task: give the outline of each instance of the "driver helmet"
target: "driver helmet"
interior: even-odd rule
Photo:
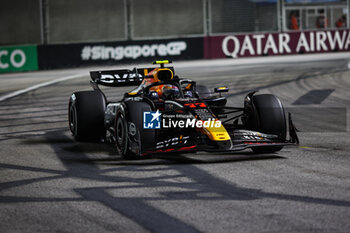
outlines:
[[[168,84],[164,84],[166,85],[163,85],[162,89],[162,93],[165,98],[176,98],[180,96],[180,92],[178,87],[174,85]]]

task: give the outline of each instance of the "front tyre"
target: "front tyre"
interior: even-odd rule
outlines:
[[[260,95],[254,95],[252,100],[253,104],[254,111],[255,125],[252,127],[257,131],[263,133],[269,134],[278,135],[278,140],[283,143],[286,139],[286,119],[284,109],[282,105],[280,100],[275,96],[271,94],[262,94]],[[260,147],[255,147],[251,149],[257,153],[271,153],[279,151],[284,147],[282,146],[264,146]]]
[[[115,124],[115,143],[118,153],[125,159],[133,159],[137,157],[129,151],[128,146],[129,141],[128,130],[128,125],[125,116],[124,112],[120,110],[118,110],[116,115]]]
[[[128,159],[134,159],[142,157],[143,151],[150,150],[154,149],[155,131],[154,129],[143,129],[143,118],[144,112],[152,112],[152,107],[148,103],[140,101],[125,101],[124,104],[124,108],[121,108],[117,111],[115,121],[115,126],[114,130],[115,134],[116,147],[119,153],[123,158]]]

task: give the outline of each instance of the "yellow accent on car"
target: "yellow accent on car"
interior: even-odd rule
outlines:
[[[129,92],[128,95],[136,95],[138,93],[136,92]]]
[[[168,60],[157,60],[159,61],[155,61],[151,64],[168,64],[172,62]]]
[[[231,139],[228,133],[225,128],[221,123],[219,127],[212,126],[214,127],[204,127],[204,126],[201,128],[203,133],[208,136],[210,140],[215,141],[226,141]]]
[[[159,72],[164,71],[170,71],[170,78],[169,80],[173,79],[174,75],[172,70],[167,68],[159,68],[155,69],[155,71],[153,75],[156,81],[161,81],[161,79],[159,79],[158,74]]]

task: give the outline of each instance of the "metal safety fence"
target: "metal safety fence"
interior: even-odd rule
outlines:
[[[262,32],[278,32],[298,30],[315,30],[343,28],[349,28],[349,0],[190,0],[64,0],[2,0],[0,4],[0,45],[33,44],[53,44],[136,40],[207,36],[231,33]]]

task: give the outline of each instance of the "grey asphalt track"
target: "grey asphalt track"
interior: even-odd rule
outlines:
[[[256,155],[249,150],[227,154],[215,153],[186,154],[177,156],[157,156],[149,159],[135,160],[122,160],[112,146],[103,144],[74,142],[67,128],[67,105],[70,94],[76,90],[90,90],[87,70],[83,69],[86,75],[32,91],[7,100],[0,103],[0,232],[345,232],[350,232],[350,136],[349,129],[350,87],[350,73],[347,58],[315,61],[271,62],[235,65],[222,65],[218,62],[193,62],[176,69],[178,76],[198,81],[211,87],[225,85],[230,88],[228,105],[242,106],[244,97],[250,90],[257,90],[261,93],[273,93],[279,97],[287,110],[292,113],[296,126],[299,130],[300,146],[286,148],[275,154]],[[5,78],[8,86],[1,87],[1,93],[6,94],[25,77],[39,81],[44,77],[75,74],[76,69],[18,74],[0,75],[0,79]],[[129,87],[106,90],[111,99],[118,100]]]

